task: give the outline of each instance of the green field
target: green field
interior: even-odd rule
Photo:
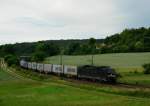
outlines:
[[[106,54],[94,55],[94,65],[100,65],[98,66],[105,65],[110,66],[116,69],[116,71],[122,75],[123,77],[119,79],[119,81],[124,82],[133,83],[146,84],[150,84],[150,75],[143,75],[143,70],[142,65],[145,63],[150,63],[150,53],[116,53],[114,54]],[[91,64],[91,55],[82,55],[80,56],[62,56],[62,62],[65,66],[65,64],[74,65],[80,65]],[[47,58],[44,62],[47,63],[56,64],[60,64],[60,56],[55,56]]]
[[[106,54],[94,55],[94,65],[107,65],[117,68],[115,67],[120,68],[137,68],[141,67],[142,64],[150,62],[150,53],[116,53],[114,54]],[[79,56],[65,56],[61,57],[63,58],[62,60],[63,64],[78,65],[92,64],[91,63],[91,55],[83,55]],[[56,64],[60,64],[60,56],[52,56],[54,57],[47,58],[45,61],[45,62],[50,63]]]
[[[60,79],[56,77],[56,78],[52,76],[47,76],[46,79],[41,79],[41,75],[39,78],[39,74],[28,71],[24,71],[18,72],[21,70],[13,71],[13,73],[7,72],[5,71],[7,70],[0,70],[0,106],[121,106],[149,106],[150,104],[150,89],[133,89],[121,88],[106,86],[99,86],[88,84],[81,84],[69,82]],[[36,76],[38,80],[33,80],[33,78],[35,79]]]

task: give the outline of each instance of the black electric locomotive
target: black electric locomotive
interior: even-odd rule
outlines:
[[[117,76],[116,72],[113,70],[115,69],[113,69],[108,66],[96,66],[84,65],[86,66],[82,66],[78,67],[78,74],[77,72],[78,78],[87,79],[93,80],[95,81],[108,82],[112,82],[112,83],[116,82]]]

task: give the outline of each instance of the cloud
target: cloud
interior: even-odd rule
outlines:
[[[140,27],[144,26],[149,28],[150,21],[149,23],[150,15],[149,16],[150,10],[148,6],[150,3],[150,1],[146,0],[137,1],[133,0],[76,0],[22,0],[1,0],[0,3],[0,44],[6,43],[10,43],[28,41],[46,40],[51,39],[79,39],[92,37],[99,38],[103,38],[109,35],[119,32],[125,28]]]

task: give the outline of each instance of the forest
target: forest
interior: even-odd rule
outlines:
[[[47,57],[48,56],[52,56],[60,54],[71,55],[82,55],[89,54],[114,53],[118,53],[137,52],[150,52],[150,28],[146,28],[143,27],[136,29],[126,29],[121,32],[122,33],[117,33],[113,35],[109,36],[104,39],[97,39],[93,38],[87,39],[67,40],[51,40],[35,42],[28,43],[28,42],[23,43],[9,44],[1,45],[0,48],[0,56],[2,57],[8,55],[14,55],[19,56],[26,55],[31,56],[42,55]]]

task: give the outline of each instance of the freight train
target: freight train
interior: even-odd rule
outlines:
[[[42,73],[51,74],[51,73],[59,75],[62,75],[66,77],[70,77],[79,79],[83,79],[95,81],[104,82],[115,83],[117,79],[117,74],[114,69],[113,69],[108,66],[93,66],[89,65],[79,66],[61,65],[51,64],[46,64],[34,62],[24,61],[26,60],[20,60],[20,66],[23,68],[32,70]]]

